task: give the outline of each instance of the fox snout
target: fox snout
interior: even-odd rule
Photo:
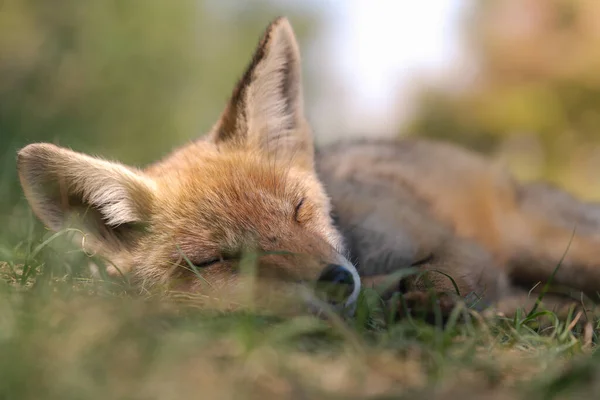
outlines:
[[[335,251],[327,257],[323,256],[314,256],[295,254],[290,254],[262,257],[258,264],[258,273],[267,279],[270,275],[275,281],[284,282],[290,278],[309,290],[307,301],[309,306],[313,306],[316,299],[318,303],[325,303],[337,310],[352,311],[358,298],[361,286],[361,280],[355,267],[344,257]],[[291,271],[290,276],[284,271]],[[317,311],[322,307],[317,306]]]
[[[317,280],[315,289],[317,296],[334,305],[352,306],[355,301],[360,289],[360,281],[354,275],[352,271],[342,265],[334,264],[328,264],[323,270]]]
[[[361,281],[357,271],[353,264],[342,255],[331,248],[324,242],[315,238],[313,245],[321,244],[322,249],[330,251],[319,254],[302,254],[280,250],[273,250],[268,253],[284,253],[282,254],[268,254],[258,258],[256,266],[256,272],[265,282],[270,282],[271,287],[263,286],[257,295],[265,294],[272,289],[282,294],[299,293],[311,311],[320,313],[325,305],[329,306],[338,311],[342,311],[346,314],[350,314],[354,311],[361,287]],[[299,285],[300,292],[290,291],[291,287],[286,284]]]

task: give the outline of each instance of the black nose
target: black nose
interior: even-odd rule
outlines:
[[[352,273],[345,268],[339,265],[333,264],[329,264],[322,271],[317,281],[317,294],[323,298],[324,300],[334,304],[339,304],[346,301],[354,291],[355,282]]]
[[[338,284],[344,284],[352,286],[354,285],[354,279],[351,273],[345,268],[339,265],[333,264],[328,264],[321,273],[318,280],[320,282],[326,282]]]

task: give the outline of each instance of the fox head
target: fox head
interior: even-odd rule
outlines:
[[[86,236],[86,244],[110,260],[122,271],[130,272],[145,283],[167,283],[186,290],[201,290],[204,279],[214,288],[235,288],[240,286],[239,260],[245,250],[259,251],[256,273],[258,280],[280,288],[288,288],[300,282],[319,282],[347,284],[341,304],[352,305],[358,296],[360,281],[355,268],[343,255],[342,238],[330,219],[330,202],[314,170],[312,133],[304,115],[299,49],[291,26],[285,18],[279,18],[270,24],[260,41],[253,57],[218,121],[206,136],[175,151],[162,160],[143,169],[137,169],[45,143],[30,144],[18,152],[18,172],[25,195],[35,214],[52,230],[61,230],[76,221]]]

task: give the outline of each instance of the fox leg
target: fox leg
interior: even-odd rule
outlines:
[[[510,244],[506,252],[509,256],[509,273],[512,281],[519,284],[534,284],[540,281],[548,281],[552,276],[554,283],[583,291],[596,301],[600,300],[596,294],[600,289],[600,205],[582,202],[562,190],[541,184],[522,185],[519,191],[519,206],[515,220],[509,226],[505,234]]]

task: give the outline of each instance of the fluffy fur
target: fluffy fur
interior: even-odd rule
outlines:
[[[557,189],[542,185],[526,185],[516,182],[507,172],[478,155],[450,145],[419,140],[363,141],[337,144],[314,153],[312,134],[303,112],[300,53],[289,21],[280,17],[268,27],[220,119],[208,134],[141,171],[48,144],[31,144],[18,153],[18,171],[25,194],[36,215],[55,231],[69,225],[74,215],[93,240],[96,249],[113,260],[118,267],[148,283],[169,283],[187,290],[204,290],[196,276],[187,270],[183,255],[203,269],[203,274],[213,287],[240,289],[237,265],[243,249],[284,252],[261,257],[258,272],[262,282],[276,282],[276,286],[316,280],[326,265],[342,265],[356,280],[346,304],[355,302],[360,285],[357,270],[367,282],[411,266],[427,271],[438,270],[453,277],[462,296],[474,294],[483,304],[523,304],[526,291],[540,281],[548,280],[570,244],[570,249],[555,277],[556,283],[566,285],[593,296],[600,287],[600,207],[584,203]],[[437,292],[453,292],[454,286],[444,274],[432,273],[405,281],[395,289],[407,292],[425,292],[431,283]],[[337,220],[334,226],[331,203]]]

